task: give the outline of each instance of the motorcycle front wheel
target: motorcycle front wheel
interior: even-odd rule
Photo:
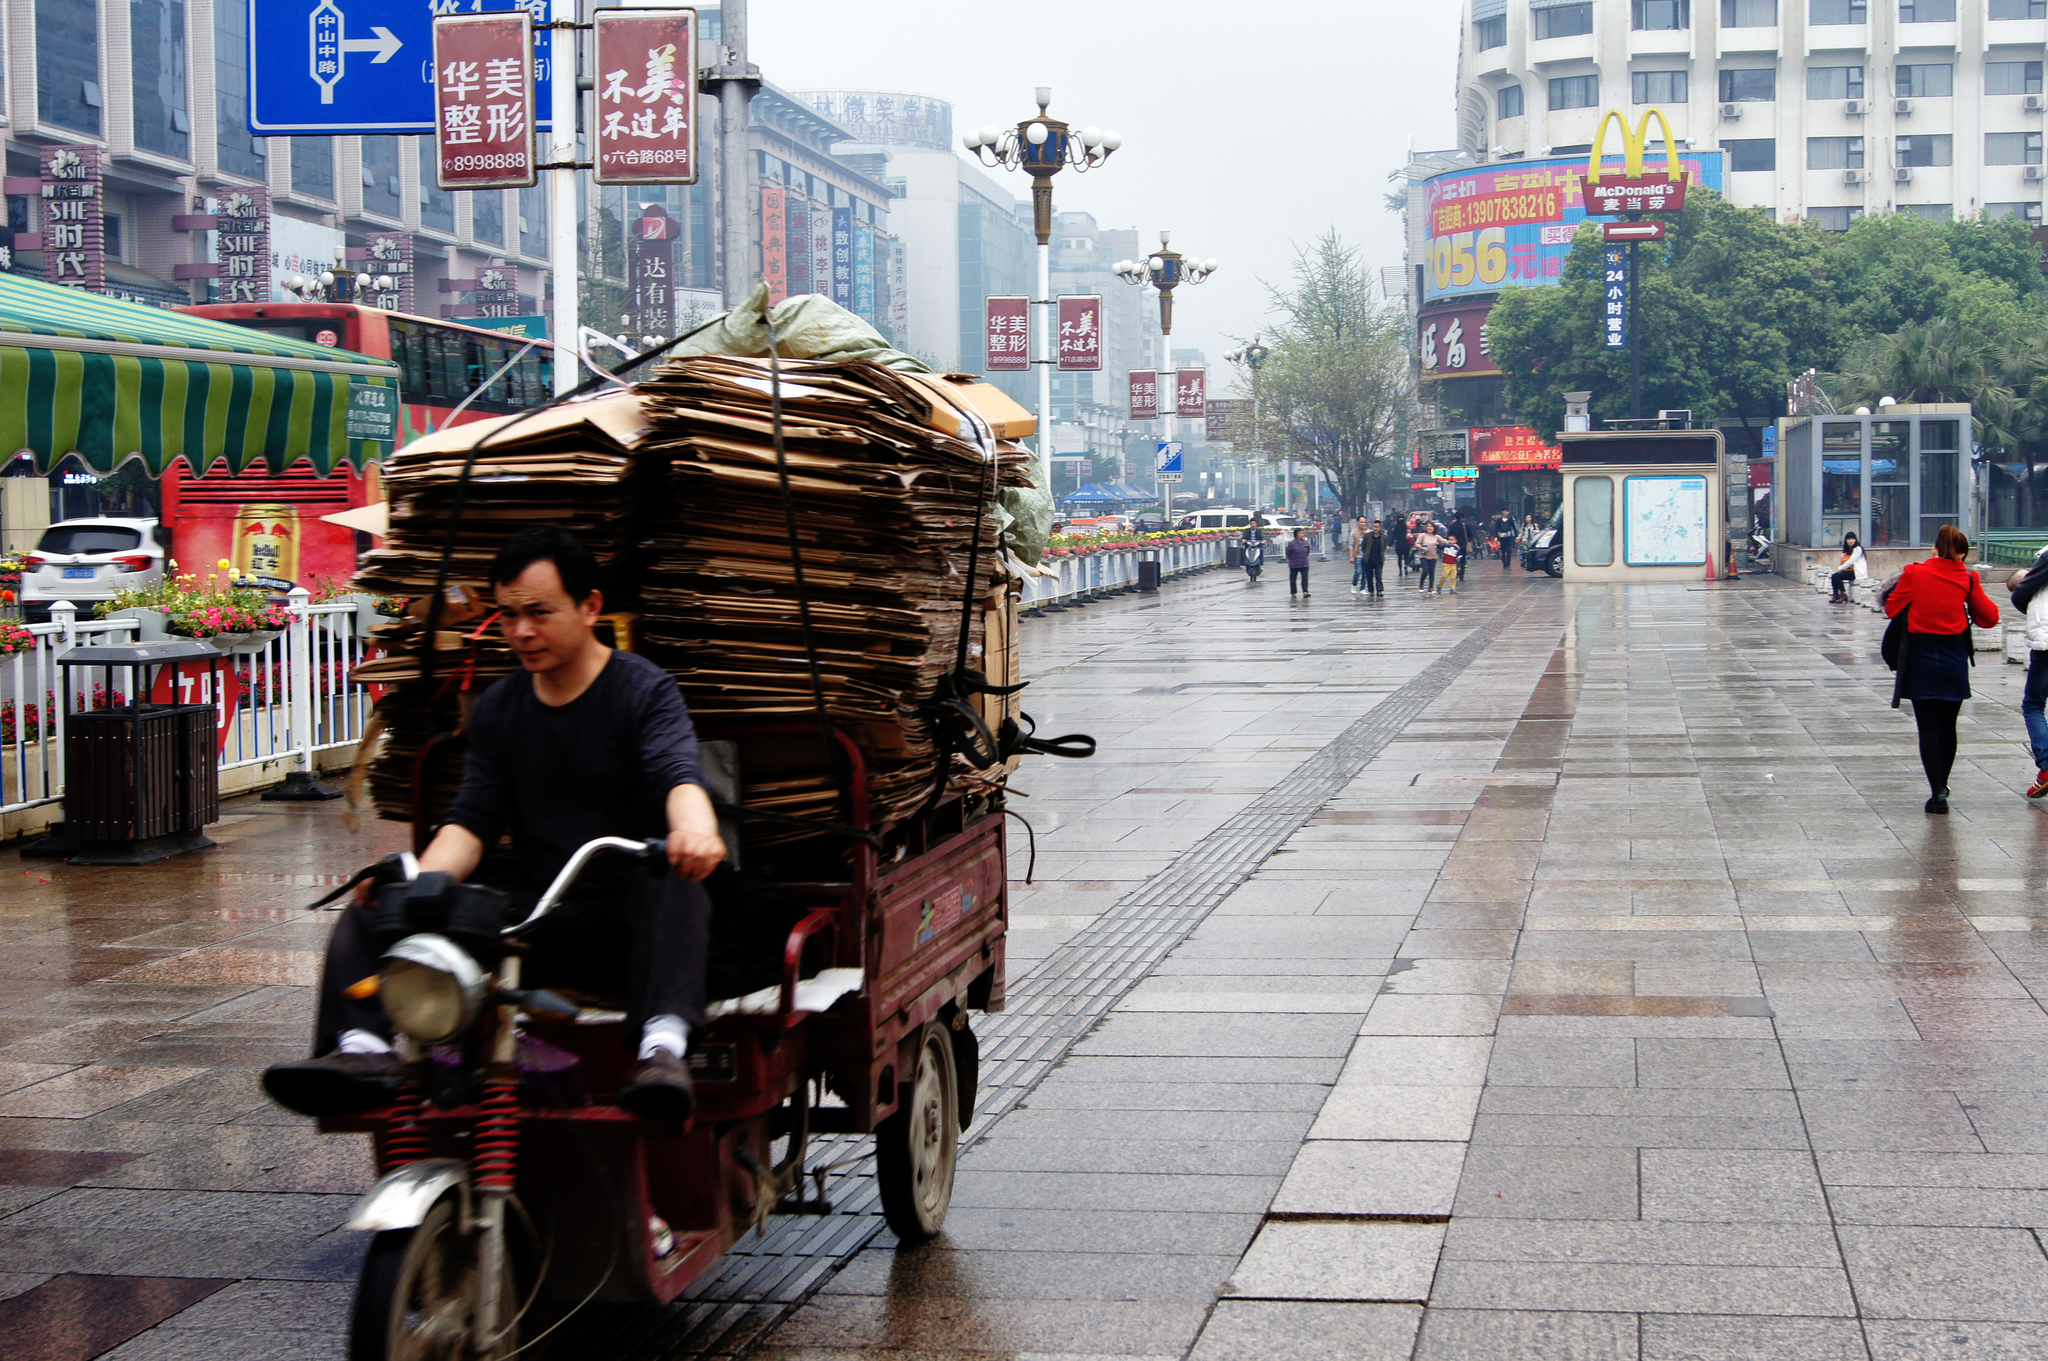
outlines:
[[[500,1332],[491,1347],[474,1345],[478,1268],[475,1235],[460,1234],[453,1197],[443,1197],[416,1229],[379,1232],[373,1239],[360,1275],[351,1322],[349,1361],[489,1361],[509,1355],[518,1348],[520,1297],[509,1253],[499,1296]]]

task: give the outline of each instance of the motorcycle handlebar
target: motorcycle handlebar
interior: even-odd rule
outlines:
[[[502,937],[512,937],[542,919],[558,905],[589,862],[604,851],[615,851],[632,855],[638,859],[665,862],[666,844],[658,840],[641,841],[617,837],[601,837],[585,843],[570,858],[525,919],[501,932]]]

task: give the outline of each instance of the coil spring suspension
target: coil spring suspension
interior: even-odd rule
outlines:
[[[517,1082],[491,1082],[481,1102],[481,1116],[475,1133],[472,1165],[477,1190],[510,1192],[514,1186],[518,1127]]]
[[[424,1121],[425,1093],[422,1084],[408,1081],[401,1086],[391,1111],[383,1139],[381,1174],[425,1157],[429,1150],[429,1139]]]

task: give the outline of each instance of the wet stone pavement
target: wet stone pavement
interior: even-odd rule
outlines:
[[[1027,624],[1027,702],[1043,733],[1093,732],[1102,756],[1027,766],[1017,806],[1038,830],[1034,883],[1015,837],[1008,1012],[978,1020],[990,1066],[943,1239],[897,1252],[852,1162],[835,1175],[843,1213],[771,1236],[748,1267],[655,1320],[617,1321],[552,1354],[881,1361],[940,1357],[1659,1361],[2048,1356],[2048,911],[2048,811],[2027,807],[2019,666],[1979,665],[1947,819],[1926,817],[1910,717],[1888,709],[1877,617],[1770,578],[1692,587],[1574,587],[1482,566],[1457,597],[1354,598],[1327,564],[1307,602],[1219,573]],[[403,837],[390,823],[345,828],[338,807],[235,803],[212,851],[135,872],[0,859],[0,1351],[12,1358],[338,1357],[360,1241],[338,1227],[368,1168],[360,1139],[322,1138],[261,1100],[255,1071],[301,1049],[327,918],[298,906]]]

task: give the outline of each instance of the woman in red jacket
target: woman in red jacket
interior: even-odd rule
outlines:
[[[1956,725],[1961,703],[1970,697],[1970,623],[1986,628],[1997,626],[2000,615],[1975,573],[1964,567],[1970,545],[1965,535],[1954,526],[1940,527],[1933,557],[1908,566],[1884,602],[1888,617],[1908,609],[1909,654],[1902,664],[1897,693],[1913,702],[1920,756],[1931,793],[1924,810],[1931,814],[1947,814],[1948,781],[1957,749]]]

